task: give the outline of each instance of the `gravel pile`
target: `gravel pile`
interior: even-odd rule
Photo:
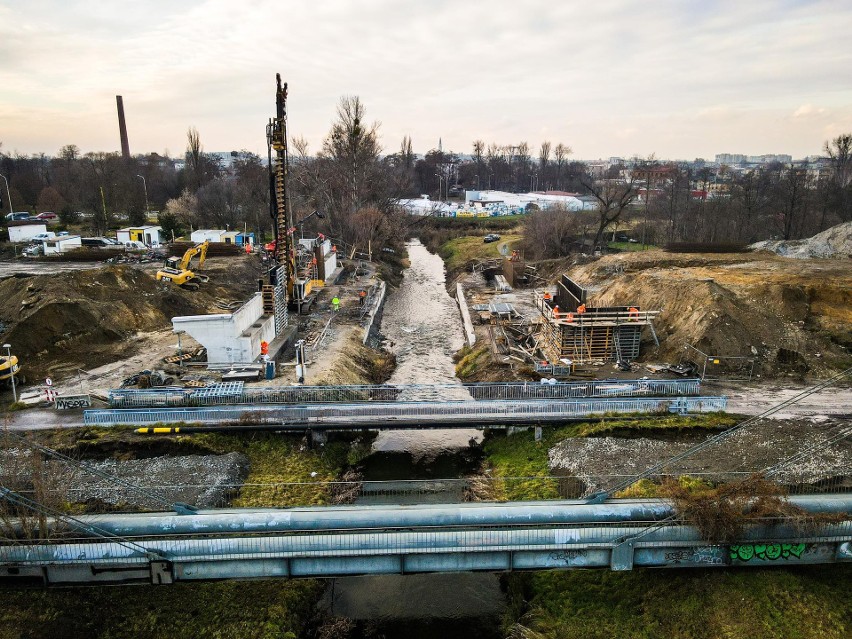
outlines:
[[[830,418],[816,418],[812,420],[764,420],[748,427],[717,444],[666,469],[666,473],[700,475],[711,481],[731,480],[730,472],[755,472],[772,466],[811,446],[825,441],[843,425],[850,426],[850,420]],[[554,474],[577,477],[590,492],[614,485],[613,475],[632,475],[688,449],[695,444],[647,438],[630,439],[609,437],[568,438],[549,450],[549,467]],[[824,482],[852,484],[852,441],[847,438],[821,447],[816,453],[788,466],[776,476],[782,484],[818,484]]]
[[[60,500],[93,505],[104,504],[125,509],[162,510],[164,505],[154,495],[169,503],[180,502],[203,508],[228,506],[231,493],[242,484],[248,473],[249,459],[240,453],[234,452],[222,455],[163,456],[149,459],[84,461],[88,467],[118,478],[141,488],[152,497],[135,490],[122,487],[113,482],[59,462],[48,461],[39,475],[52,492],[62,492],[67,498]],[[8,450],[0,454],[0,476],[6,485],[14,485],[20,490],[31,489],[34,482],[30,451]]]
[[[802,240],[780,241],[764,241],[753,244],[749,247],[756,250],[767,250],[785,257],[802,259],[815,258],[844,258],[852,256],[852,222],[848,222],[830,228],[810,238]]]

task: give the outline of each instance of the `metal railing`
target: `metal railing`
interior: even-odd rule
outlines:
[[[568,419],[616,413],[701,413],[722,411],[726,408],[727,397],[697,397],[609,399],[605,398],[542,401],[530,400],[486,400],[471,402],[411,402],[320,405],[252,405],[187,408],[105,409],[85,410],[83,422],[87,425],[147,425],[161,423],[252,425],[279,425],[281,429],[303,430],[307,428],[346,430],[366,429],[381,430],[405,427],[451,427],[529,425],[560,422]]]
[[[407,397],[434,397],[449,401],[501,399],[562,399],[591,397],[692,396],[700,395],[700,379],[661,379],[657,380],[603,380],[549,384],[528,382],[417,385],[370,385],[245,387],[238,393],[207,394],[200,389],[180,388],[145,389],[114,389],[109,392],[109,404],[113,408],[200,406],[242,404],[295,404],[381,401],[386,402],[398,401]]]

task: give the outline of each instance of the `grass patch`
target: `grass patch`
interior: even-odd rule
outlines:
[[[512,607],[507,616],[506,631],[509,637],[558,637],[562,639],[656,639],[662,637],[698,639],[774,639],[781,637],[804,639],[839,639],[848,635],[852,621],[852,610],[848,598],[848,584],[852,574],[852,566],[838,565],[790,569],[694,570],[636,570],[625,573],[602,571],[547,572],[510,575],[506,581]]]
[[[659,248],[658,246],[647,244],[643,245],[642,243],[618,242],[610,242],[606,245],[611,249],[615,249],[627,252],[634,252],[646,250],[655,250]]]
[[[467,381],[475,375],[482,365],[486,365],[491,361],[489,348],[484,342],[480,342],[472,348],[466,344],[456,355],[456,364],[455,369],[456,377],[463,381]]]
[[[245,454],[250,460],[249,474],[237,496],[232,501],[232,507],[288,507],[330,503],[332,498],[329,488],[322,483],[338,479],[347,463],[351,447],[348,441],[330,441],[323,447],[308,448],[301,436],[259,432],[245,435],[210,433],[187,435],[193,442],[220,454],[235,451]]]
[[[314,614],[313,606],[326,586],[319,580],[275,580],[191,584],[181,583],[166,587],[134,586],[44,590],[20,589],[2,589],[0,608],[0,639],[19,639],[25,637],[54,637],[66,639],[89,639],[93,637],[108,637],[112,639],[158,639],[162,637],[180,637],[188,639],[292,639],[299,636]]]
[[[502,236],[500,241],[484,244],[482,236],[465,236],[452,239],[442,244],[438,251],[439,255],[444,259],[448,271],[463,269],[470,263],[477,259],[501,258],[499,247],[507,243],[511,246],[523,237],[519,234],[508,234]]]

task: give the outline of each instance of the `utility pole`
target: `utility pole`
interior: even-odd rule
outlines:
[[[145,178],[141,175],[137,175],[137,177],[141,178],[143,182],[143,187],[145,199],[146,222],[149,212],[148,198],[147,191],[147,187]]]
[[[3,179],[6,185],[6,190],[9,203],[9,208],[10,208],[9,212],[10,214],[14,212],[13,209],[10,192],[9,185],[7,178],[3,175],[0,175]]]

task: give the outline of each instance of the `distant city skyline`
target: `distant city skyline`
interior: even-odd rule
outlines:
[[[404,135],[412,136],[414,150],[421,155],[443,142],[443,149],[468,154],[475,139],[502,145],[528,141],[533,157],[544,139],[573,147],[572,159],[590,160],[618,156],[712,161],[717,154],[790,154],[794,159],[819,154],[825,141],[852,130],[852,44],[852,4],[838,0],[662,1],[651,5],[633,0],[610,0],[604,3],[475,1],[471,2],[387,0],[304,2],[206,0],[122,2],[39,0],[0,0],[0,152],[55,155],[64,144],[75,144],[84,152],[121,150],[114,96],[123,95],[131,153],[183,154],[188,126],[196,126],[206,151],[248,150],[265,156],[265,124],[274,111],[274,73],[289,83],[289,134],[306,137],[314,154],[329,130],[341,95],[359,95],[367,108],[367,121],[379,120],[383,153],[395,153]]]

